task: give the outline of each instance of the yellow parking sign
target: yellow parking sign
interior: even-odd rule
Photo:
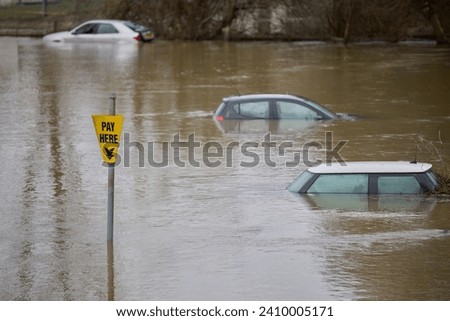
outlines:
[[[116,161],[116,156],[118,152],[123,121],[124,117],[121,115],[92,115],[93,120],[96,133],[100,149],[102,155],[103,161],[109,164],[114,164]]]

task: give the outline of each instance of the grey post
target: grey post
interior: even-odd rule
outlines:
[[[115,164],[108,164],[108,190],[107,225],[107,241],[113,241],[114,212],[114,176]],[[115,115],[115,106],[116,94],[112,92],[109,97],[110,100],[109,115]]]
[[[42,2],[43,16],[46,17],[47,15],[47,6],[48,0],[43,0]]]

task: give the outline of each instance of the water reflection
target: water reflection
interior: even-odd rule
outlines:
[[[446,249],[450,240],[448,230],[442,229],[442,225],[431,219],[431,215],[420,211],[411,213],[407,209],[394,212],[335,212],[322,218],[328,235],[332,235],[330,243],[326,243],[329,274],[329,280],[338,287],[351,287],[356,298],[365,299],[369,298],[379,300],[410,300],[413,290],[416,299],[423,300],[448,300],[448,294],[445,289],[449,283],[442,277],[446,273],[441,262],[449,262],[450,257]],[[434,208],[431,213],[442,213],[440,209]],[[346,282],[341,281],[346,278]]]
[[[214,121],[216,125],[223,134],[259,134],[263,135],[269,132],[275,134],[290,135],[288,134],[302,135],[306,135],[311,127],[317,126],[319,122],[318,121],[300,120],[230,120]]]
[[[45,42],[44,45],[48,52],[59,56],[64,59],[68,59],[70,57],[75,57],[78,59],[85,57],[92,59],[103,59],[108,60],[112,58],[117,64],[121,64],[128,65],[134,62],[140,52],[140,48],[144,44],[136,43],[124,44],[120,45],[111,43],[75,43],[65,42],[61,43]]]
[[[399,211],[414,212],[431,212],[436,202],[432,197],[409,195],[377,195],[355,194],[306,194],[302,195],[295,193],[292,194],[306,202],[311,209],[325,210],[330,209],[342,211],[373,212],[395,212]]]
[[[448,283],[443,276],[446,272],[441,262],[449,262],[450,256],[446,249],[450,241],[448,226],[439,219],[445,216],[442,199],[433,197],[386,195],[375,196],[359,195],[303,195],[293,194],[296,199],[307,204],[313,210],[317,220],[321,222],[320,226],[324,235],[322,245],[326,259],[326,276],[335,289],[347,289],[351,291],[354,298],[377,300],[410,300],[413,290],[415,299],[424,300],[449,300],[446,290]]]
[[[114,301],[115,299],[115,277],[114,256],[114,245],[112,241],[107,241],[107,262],[108,284],[108,289],[107,294],[108,292],[107,300],[110,301]]]

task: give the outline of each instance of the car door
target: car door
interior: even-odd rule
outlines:
[[[230,105],[227,106],[227,109],[224,113],[224,117],[227,119],[270,119],[270,102],[267,100],[249,100],[247,101],[242,101],[234,102]]]
[[[114,25],[110,23],[98,23],[96,28],[96,32],[94,36],[96,40],[101,41],[115,41],[120,39],[120,33]],[[132,38],[130,35],[130,39]]]
[[[292,119],[315,120],[322,119],[324,118],[322,114],[316,110],[312,108],[306,104],[300,104],[299,102],[287,100],[276,100],[275,103],[275,117],[278,119]]]

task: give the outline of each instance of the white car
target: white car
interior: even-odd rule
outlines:
[[[106,42],[129,41],[148,42],[154,39],[154,34],[151,29],[130,21],[116,20],[90,20],[78,26],[71,31],[59,32],[50,34],[43,37],[43,40],[47,42]]]
[[[405,162],[347,162],[345,166],[338,163],[328,164],[322,164],[316,167],[311,167],[302,173],[289,185],[287,189],[292,192],[303,194],[420,194],[433,191],[439,186],[439,182],[431,170],[432,165],[427,163]]]

